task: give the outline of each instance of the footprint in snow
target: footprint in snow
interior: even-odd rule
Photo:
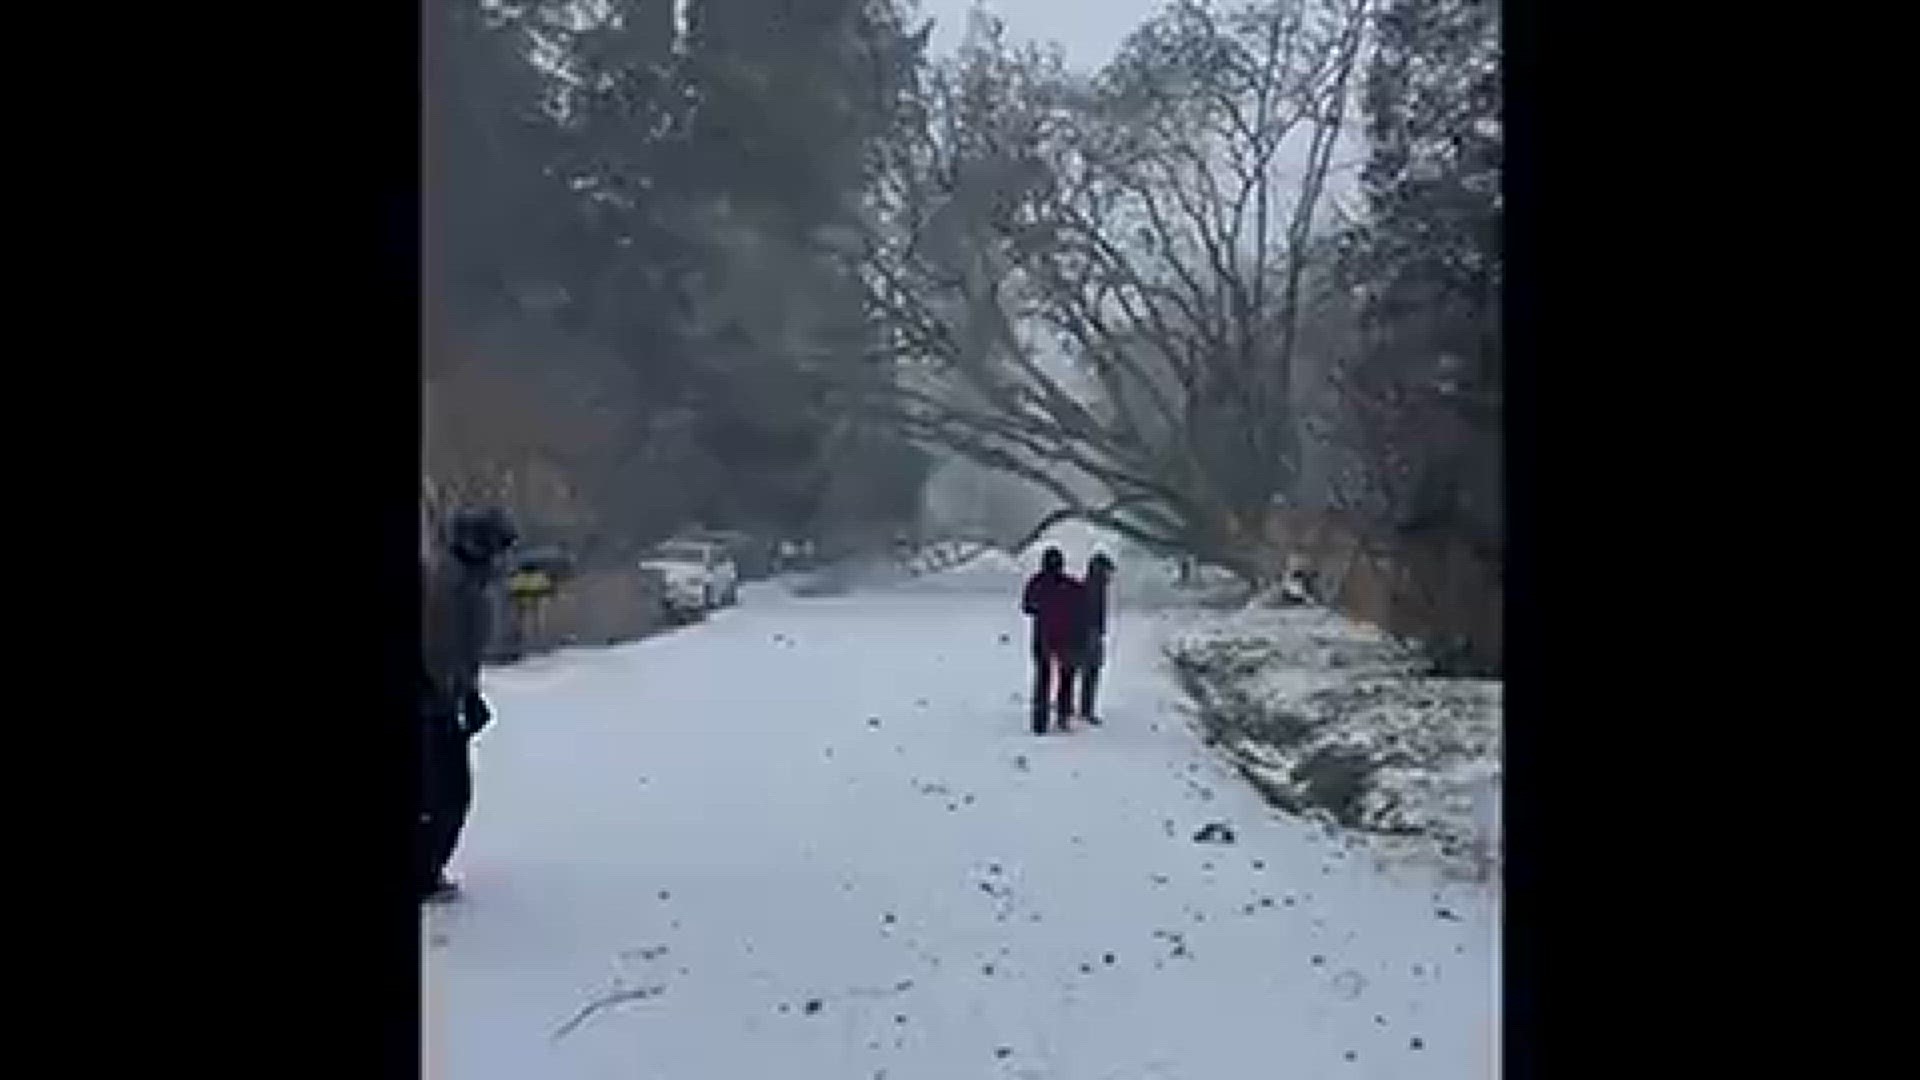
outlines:
[[[1356,999],[1366,988],[1366,978],[1357,971],[1352,969],[1347,969],[1336,976],[1332,981],[1333,989],[1343,998],[1347,1000]]]

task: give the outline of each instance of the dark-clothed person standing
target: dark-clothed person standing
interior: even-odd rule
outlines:
[[[1097,714],[1095,706],[1099,680],[1104,661],[1108,608],[1108,593],[1114,562],[1103,553],[1096,553],[1089,562],[1083,584],[1080,628],[1080,645],[1075,665],[1080,681],[1078,696],[1079,716],[1089,723],[1097,726],[1102,723]]]
[[[472,784],[469,743],[491,721],[491,711],[479,690],[480,667],[492,627],[490,587],[496,576],[498,558],[518,539],[506,516],[493,510],[462,510],[446,526],[444,547],[423,568],[423,659],[420,709],[422,725],[422,791],[419,838],[419,890],[424,900],[451,897],[456,887],[444,876],[472,803]]]
[[[1066,731],[1072,715],[1075,655],[1079,644],[1082,600],[1080,583],[1065,573],[1065,557],[1058,548],[1050,547],[1043,553],[1041,569],[1027,583],[1023,592],[1021,610],[1033,619],[1032,654],[1035,670],[1032,704],[1032,730],[1035,735],[1046,734],[1050,692],[1058,689],[1054,706],[1058,730]]]

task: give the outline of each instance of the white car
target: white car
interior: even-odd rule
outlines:
[[[672,612],[683,614],[706,611],[738,602],[738,572],[733,560],[722,545],[711,541],[680,539],[660,543],[651,556],[641,562],[641,568],[658,574],[664,586],[665,603]]]

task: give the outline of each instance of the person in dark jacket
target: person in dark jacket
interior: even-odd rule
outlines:
[[[1108,590],[1115,563],[1103,553],[1096,553],[1089,562],[1083,584],[1080,630],[1080,645],[1075,665],[1080,681],[1078,694],[1079,716],[1096,727],[1102,723],[1095,711],[1098,682],[1104,659],[1107,624]]]
[[[1066,731],[1071,717],[1075,658],[1081,619],[1081,584],[1065,573],[1065,557],[1058,548],[1050,547],[1043,553],[1041,570],[1028,581],[1023,592],[1021,609],[1033,619],[1032,648],[1035,676],[1032,704],[1032,728],[1035,735],[1046,734],[1050,691],[1057,687],[1056,720],[1057,730]]]
[[[455,850],[471,804],[472,790],[469,743],[491,720],[491,712],[479,689],[480,666],[492,627],[489,588],[495,576],[498,559],[517,539],[511,523],[496,510],[463,510],[446,525],[444,549],[423,567],[423,654],[420,709],[423,763],[418,886],[423,899],[445,898],[455,891],[444,870]]]

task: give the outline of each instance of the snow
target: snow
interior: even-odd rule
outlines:
[[[476,743],[476,806],[454,868],[465,898],[423,912],[427,1076],[447,1078],[538,1077],[1048,1078],[1198,1080],[1228,1076],[1485,1078],[1498,1070],[1498,893],[1407,866],[1379,867],[1314,826],[1272,811],[1188,730],[1159,654],[1169,634],[1195,628],[1185,615],[1146,612],[1117,621],[1103,692],[1106,727],[1039,739],[1025,732],[1026,631],[1012,595],[899,589],[802,600],[777,587],[749,586],[741,605],[681,631],[612,649],[570,652],[486,674],[498,721]],[[1194,843],[1194,833],[1213,820],[1232,826],[1234,844]]]
[[[1226,752],[1280,791],[1302,798],[1302,764],[1332,750],[1347,750],[1372,762],[1357,809],[1358,822],[1371,834],[1367,844],[1377,854],[1436,861],[1456,873],[1494,873],[1500,848],[1499,795],[1503,684],[1494,679],[1424,678],[1419,660],[1376,629],[1319,607],[1250,607],[1228,616],[1192,616],[1170,642],[1176,654],[1207,666],[1206,684],[1216,703],[1232,712],[1252,737],[1227,739]],[[1381,839],[1382,834],[1419,839]]]

